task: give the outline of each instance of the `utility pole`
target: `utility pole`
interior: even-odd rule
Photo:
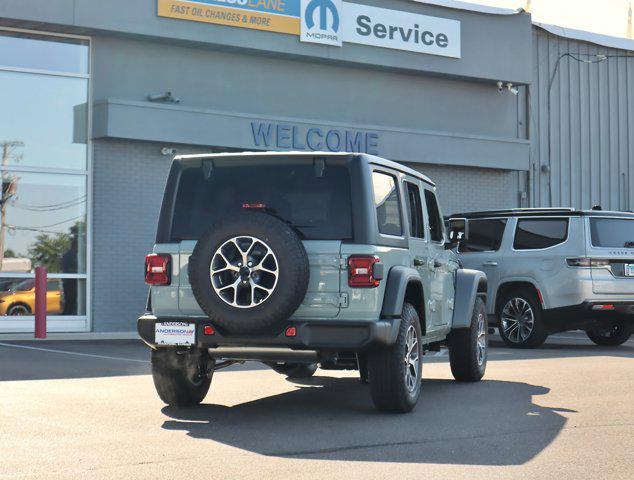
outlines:
[[[627,29],[627,38],[632,39],[634,38],[633,34],[632,15],[632,1],[630,1],[629,4],[628,14]]]
[[[531,9],[531,0],[526,0],[526,2],[525,6],[523,10],[530,13]]]
[[[0,199],[0,271],[2,271],[5,247],[6,221],[6,211],[7,205],[10,199],[15,196],[17,185],[17,178],[9,173],[3,168],[1,173],[2,185],[2,189]],[[17,162],[23,157],[14,153],[16,149],[24,146],[23,141],[5,141],[0,143],[0,147],[2,150],[2,156],[1,163],[2,167],[7,167],[11,158]]]

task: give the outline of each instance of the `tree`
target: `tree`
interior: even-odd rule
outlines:
[[[17,254],[11,249],[7,249],[4,253],[4,258],[18,258]]]
[[[71,235],[64,233],[53,234],[39,233],[33,245],[29,248],[28,252],[31,258],[33,265],[45,266],[49,272],[60,272],[62,256],[70,249],[71,243]]]

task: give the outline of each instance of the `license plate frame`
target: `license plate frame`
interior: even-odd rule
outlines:
[[[182,346],[190,346],[195,344],[196,338],[196,325],[188,322],[157,322],[155,325],[155,343],[159,345]]]

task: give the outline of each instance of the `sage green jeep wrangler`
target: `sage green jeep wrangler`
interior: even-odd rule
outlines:
[[[446,233],[434,186],[426,176],[397,163],[366,154],[269,152],[183,156],[175,158],[168,178],[153,253],[146,257],[145,279],[150,286],[146,313],[138,319],[138,333],[151,348],[153,379],[160,398],[169,405],[184,406],[198,404],[206,397],[214,371],[238,362],[256,360],[291,378],[311,377],[318,367],[325,370],[359,369],[361,381],[368,384],[375,405],[381,411],[408,412],[416,405],[420,393],[423,354],[448,346],[452,373],[458,381],[478,381],[483,377],[487,360],[488,332],[485,308],[486,278],[482,272],[462,269],[451,249],[464,232]]]

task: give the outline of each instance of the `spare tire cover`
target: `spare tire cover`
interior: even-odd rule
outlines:
[[[298,236],[286,223],[267,213],[242,211],[219,222],[199,239],[189,260],[189,279],[193,294],[204,313],[224,332],[236,334],[256,334],[261,333],[276,334],[283,324],[297,309],[305,297],[309,279],[309,264],[307,254]]]

